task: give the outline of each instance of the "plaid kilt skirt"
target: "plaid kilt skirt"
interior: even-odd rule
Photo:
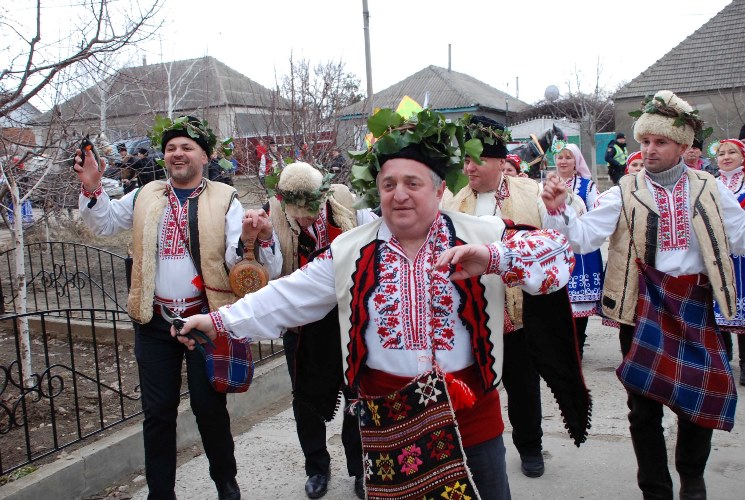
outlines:
[[[618,377],[626,389],[667,405],[680,416],[702,427],[729,431],[733,428],[737,394],[733,377],[724,347],[716,330],[713,307],[713,295],[707,277],[703,275],[674,277],[637,260],[639,271],[639,300],[637,305],[634,335],[630,351],[616,371]]]

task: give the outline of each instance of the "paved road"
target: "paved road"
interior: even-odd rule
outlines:
[[[641,498],[635,479],[636,467],[626,419],[625,393],[617,379],[614,371],[620,359],[616,330],[602,325],[598,318],[591,318],[584,363],[585,376],[594,400],[592,427],[589,439],[578,450],[564,432],[560,415],[547,387],[543,386],[545,475],[537,479],[526,478],[519,472],[519,458],[511,443],[509,423],[505,433],[508,449],[508,472],[513,499],[622,499]],[[297,439],[291,409],[287,408],[236,438],[236,452],[239,470],[238,480],[246,499],[305,499],[303,487],[305,481],[302,456]],[[745,405],[739,404],[735,429],[730,433],[717,431],[714,435],[714,444],[706,475],[710,500],[745,499]],[[177,494],[180,499],[215,499],[214,487],[209,478],[206,458],[201,454],[180,466],[177,475]],[[346,475],[340,435],[341,423],[338,418],[328,426],[329,449],[332,455],[332,476],[329,492],[324,498],[330,500],[354,499],[353,480]],[[673,463],[672,448],[675,438],[675,416],[667,411],[664,421],[670,450],[669,463]],[[133,494],[135,500],[145,500],[147,491],[143,488]],[[745,397],[745,387],[738,386],[740,398]],[[507,399],[502,392],[503,405]],[[673,475],[677,486],[677,475]]]

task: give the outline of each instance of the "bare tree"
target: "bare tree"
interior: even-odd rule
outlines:
[[[318,164],[327,164],[334,148],[351,149],[353,142],[353,137],[339,137],[338,117],[340,110],[362,99],[359,78],[347,71],[343,61],[329,61],[313,65],[309,59],[295,60],[292,53],[289,58],[288,73],[277,78],[277,88],[271,102],[265,104],[270,111],[266,118],[266,132],[259,135],[272,135],[283,145],[290,156],[300,153],[305,161]]]
[[[10,7],[4,1],[0,17],[0,54],[9,62],[0,73],[0,121],[33,100],[43,98],[53,106],[67,95],[74,83],[93,68],[100,68],[109,57],[147,39],[159,27],[153,23],[161,5],[161,0],[121,2],[109,0],[87,0],[81,3],[64,6],[76,23],[62,26],[68,30],[57,37],[49,34],[58,32],[59,27],[41,23],[46,11],[41,2],[36,0],[33,11],[28,10],[26,3]],[[17,296],[12,298],[19,307],[16,312],[22,314],[27,311],[26,273],[23,254],[24,230],[20,215],[23,202],[52,183],[46,182],[53,173],[56,162],[70,155],[66,128],[53,108],[45,134],[34,144],[26,144],[7,134],[0,134],[0,148],[2,176],[6,181],[15,216],[13,246],[16,266],[14,279]],[[21,367],[25,384],[33,384],[28,323],[19,319],[22,352]],[[19,175],[21,165],[35,164],[36,168],[25,167],[23,176]],[[35,14],[28,18],[22,17],[29,12]],[[38,146],[33,152],[29,146]]]
[[[590,160],[593,178],[597,179],[597,165],[595,158],[596,141],[595,137],[596,133],[613,131],[615,126],[615,105],[612,99],[615,90],[609,90],[602,82],[602,62],[598,59],[590,88],[588,89],[582,72],[575,68],[570,79],[567,83],[568,93],[558,99],[551,101],[540,101],[531,109],[519,115],[515,121],[520,121],[546,115],[558,118],[567,118],[580,123],[580,134],[589,144],[584,147],[586,157],[591,152],[590,157],[585,159]]]

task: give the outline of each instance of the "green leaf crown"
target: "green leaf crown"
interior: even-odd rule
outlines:
[[[182,116],[172,120],[166,116],[156,115],[154,119],[154,125],[147,135],[150,138],[153,148],[160,149],[162,145],[161,142],[164,133],[173,130],[185,130],[189,137],[196,141],[200,139],[204,140],[211,150],[214,151],[218,141],[216,136],[206,120],[198,121],[199,126],[190,120],[188,116]],[[232,168],[232,164],[228,161],[232,155],[233,151],[232,145],[233,139],[228,138],[220,142],[220,147],[217,151],[220,158],[219,163],[224,170],[228,170]],[[163,167],[165,166],[163,160],[160,159],[156,162]]]
[[[464,137],[464,129],[461,124],[447,120],[444,115],[426,108],[410,118],[406,119],[391,109],[383,108],[368,119],[368,127],[374,140],[367,150],[348,152],[354,163],[351,169],[351,182],[353,190],[359,195],[358,207],[376,208],[380,202],[375,179],[381,169],[380,158],[395,155],[408,146],[418,145],[421,153],[434,161],[444,163],[446,172],[445,180],[448,187],[454,194],[467,184],[468,180],[462,172],[464,157],[464,152],[478,159],[481,152],[481,143],[477,148],[473,143],[469,153]]]

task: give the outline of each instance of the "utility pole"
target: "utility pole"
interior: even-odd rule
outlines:
[[[371,112],[373,108],[372,98],[373,94],[372,81],[371,55],[370,50],[369,21],[369,13],[367,0],[362,0],[363,12],[363,28],[365,44],[366,71],[367,89],[367,96],[370,106]]]

